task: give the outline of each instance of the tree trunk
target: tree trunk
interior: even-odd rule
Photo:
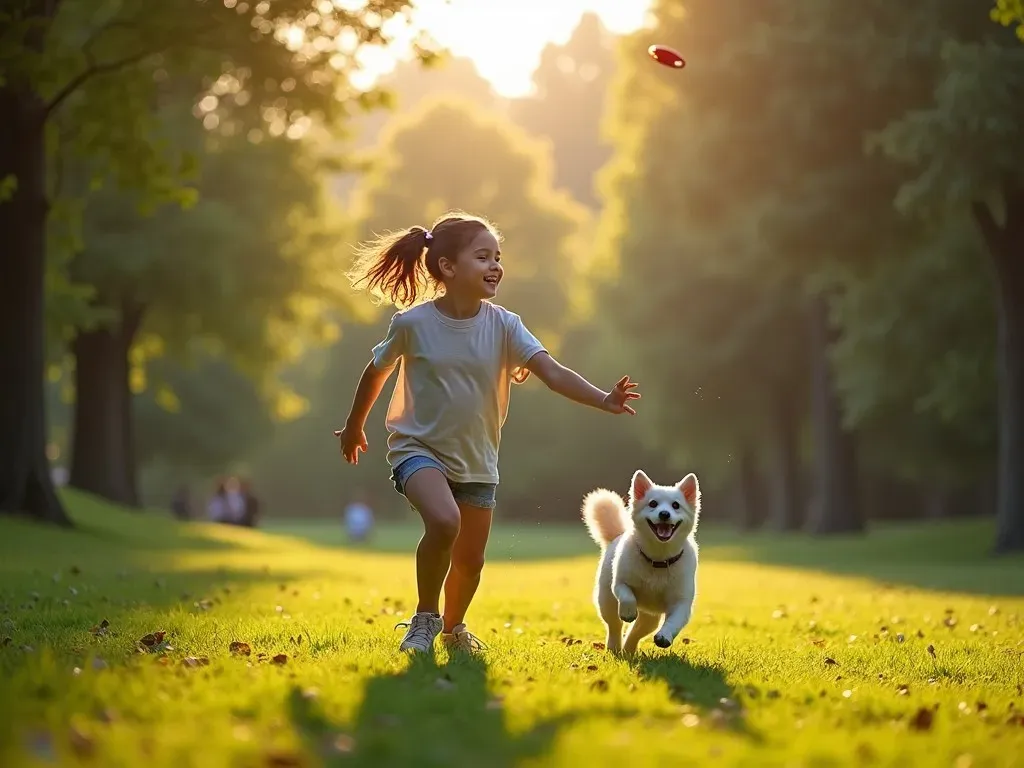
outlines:
[[[756,461],[753,451],[749,449],[743,449],[739,459],[739,475],[737,479],[737,485],[739,513],[737,517],[738,528],[742,531],[751,531],[757,529],[761,520],[762,497],[759,486]]]
[[[808,513],[808,528],[813,534],[832,534],[864,531],[865,526],[861,503],[855,440],[843,427],[841,407],[829,358],[829,351],[834,333],[829,317],[829,307],[827,296],[818,296],[812,300],[810,309],[812,378],[811,385],[811,417],[814,451],[813,474],[813,497]]]
[[[998,483],[996,507],[997,530],[994,550],[998,553],[1024,550],[1024,188],[1005,189],[1006,217],[1005,226],[999,226],[987,206],[976,204],[974,208],[975,219],[985,239],[995,282],[998,319],[998,391],[999,435]]]
[[[142,317],[141,308],[123,305],[119,313],[120,319],[109,325],[78,333],[72,347],[76,363],[75,376],[76,396],[70,485],[126,506],[137,507],[139,502],[134,444],[134,429],[129,374],[129,354]]]
[[[771,527],[781,531],[799,530],[802,522],[800,481],[799,420],[794,403],[788,395],[781,395],[777,398],[776,417],[774,428],[774,442],[768,461],[768,476]]]
[[[72,525],[56,495],[46,454],[47,437],[44,390],[45,348],[44,280],[46,264],[46,225],[48,210],[44,129],[46,112],[44,103],[27,83],[12,79],[0,87],[0,183],[5,189],[10,180],[17,185],[5,200],[0,194],[0,231],[4,240],[0,292],[0,358],[3,362],[3,374],[0,378],[0,512],[24,514],[38,520],[64,525]]]

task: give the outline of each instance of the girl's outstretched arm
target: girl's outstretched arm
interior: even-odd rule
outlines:
[[[358,464],[358,450],[367,451],[367,444],[364,431],[365,422],[387,379],[395,368],[394,364],[382,370],[377,367],[372,359],[365,368],[359,380],[344,430],[335,430],[334,435],[339,438],[341,443],[341,452],[349,463]]]
[[[629,400],[641,398],[641,394],[631,391],[638,383],[630,381],[628,376],[624,376],[610,392],[606,392],[593,385],[580,375],[556,361],[548,352],[542,351],[533,356],[525,366],[534,374],[551,390],[573,401],[612,413],[628,413],[635,416],[635,410],[628,404]]]

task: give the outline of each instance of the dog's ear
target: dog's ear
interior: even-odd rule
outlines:
[[[634,474],[632,479],[631,490],[632,501],[635,502],[641,499],[650,491],[653,486],[653,482],[643,471],[638,469]]]
[[[693,473],[689,473],[677,486],[687,502],[692,509],[697,509],[700,496],[700,491],[697,476]]]

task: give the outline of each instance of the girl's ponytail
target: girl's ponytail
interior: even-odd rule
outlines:
[[[386,234],[358,246],[355,266],[347,274],[354,287],[364,286],[371,294],[400,308],[412,306],[421,298],[429,298],[437,289],[436,280],[428,271],[424,256],[432,234],[422,226],[414,226],[406,230]]]
[[[380,236],[357,247],[357,259],[352,270],[347,274],[355,288],[364,285],[371,294],[402,309],[412,306],[420,300],[429,300],[443,293],[441,259],[455,261],[481,231],[488,230],[500,241],[500,233],[484,218],[457,211],[447,213],[436,220],[430,230],[420,226]]]

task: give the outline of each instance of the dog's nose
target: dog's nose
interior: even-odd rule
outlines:
[[[671,517],[670,513],[666,510],[659,511],[659,519],[663,521],[668,521]]]

